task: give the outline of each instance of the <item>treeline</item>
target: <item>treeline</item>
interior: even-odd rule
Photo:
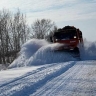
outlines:
[[[19,52],[22,45],[23,44],[29,39],[32,38],[43,39],[48,37],[50,33],[54,32],[54,29],[55,31],[57,27],[55,25],[53,21],[52,23],[52,21],[48,19],[43,19],[39,20],[37,19],[34,23],[33,21],[33,25],[32,23],[30,28],[29,25],[28,25],[26,20],[26,16],[21,13],[19,9],[16,13],[12,14],[10,11],[6,10],[2,10],[4,11],[0,11],[0,64],[4,64],[11,63],[16,57],[18,52]]]

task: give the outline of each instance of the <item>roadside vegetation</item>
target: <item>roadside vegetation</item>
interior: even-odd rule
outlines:
[[[33,21],[35,22],[32,22],[31,27],[27,24],[26,17],[26,15],[22,14],[19,9],[15,14],[14,12],[14,14],[8,10],[7,10],[3,9],[5,10],[0,11],[0,64],[6,64],[10,63],[17,57],[17,53],[19,52],[22,45],[23,44],[28,40],[33,38],[40,39],[45,39],[49,40],[50,34],[52,34],[57,28],[54,22],[53,22],[49,19],[44,19],[44,18],[40,20],[38,19]]]

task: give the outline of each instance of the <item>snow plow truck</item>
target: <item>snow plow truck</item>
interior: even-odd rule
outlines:
[[[52,42],[55,43],[60,43],[63,45],[57,48],[59,49],[56,49],[56,51],[62,51],[70,53],[74,56],[76,57],[80,57],[79,43],[80,44],[83,46],[83,39],[82,32],[80,30],[73,26],[65,26],[64,28],[60,29],[59,29],[55,32],[54,33],[52,36]]]

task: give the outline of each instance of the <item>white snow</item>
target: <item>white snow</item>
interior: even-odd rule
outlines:
[[[57,53],[53,51],[55,47],[55,50],[58,46],[62,46],[58,44],[50,44],[44,40],[38,40],[34,39],[29,41],[23,45],[18,57],[9,67],[9,69],[0,71],[0,96],[96,96],[96,42],[90,42],[90,44],[87,40],[84,44],[84,49],[81,48],[80,50],[81,60],[77,61],[75,57],[74,59],[70,54],[66,53],[62,53],[58,52]]]
[[[42,66],[35,67],[37,66],[33,66],[31,67],[25,67],[19,68],[15,68],[8,70],[4,70],[0,71],[0,83],[4,82],[2,83],[4,83],[11,80],[11,79],[15,79],[25,74],[27,74],[25,73],[36,69]]]
[[[57,43],[55,44],[50,44],[44,40],[33,39],[29,41],[23,45],[21,50],[19,54],[20,54],[18,58],[15,60],[14,61],[9,67],[10,68],[20,67],[29,66],[35,65],[48,64],[60,62],[63,62],[73,60],[77,60],[71,56],[71,55],[67,53],[66,55],[66,53],[58,52],[54,52],[54,49],[58,48],[58,46],[62,46],[61,45]]]
[[[81,47],[81,59],[84,60],[96,60],[96,42],[94,42],[84,41],[84,48],[82,49]]]

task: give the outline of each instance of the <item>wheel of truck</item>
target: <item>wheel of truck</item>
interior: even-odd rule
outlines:
[[[79,57],[80,56],[80,52],[78,47],[75,47],[73,51],[73,53],[74,55]]]
[[[75,47],[74,50],[75,53],[80,53],[79,48],[77,47]]]

